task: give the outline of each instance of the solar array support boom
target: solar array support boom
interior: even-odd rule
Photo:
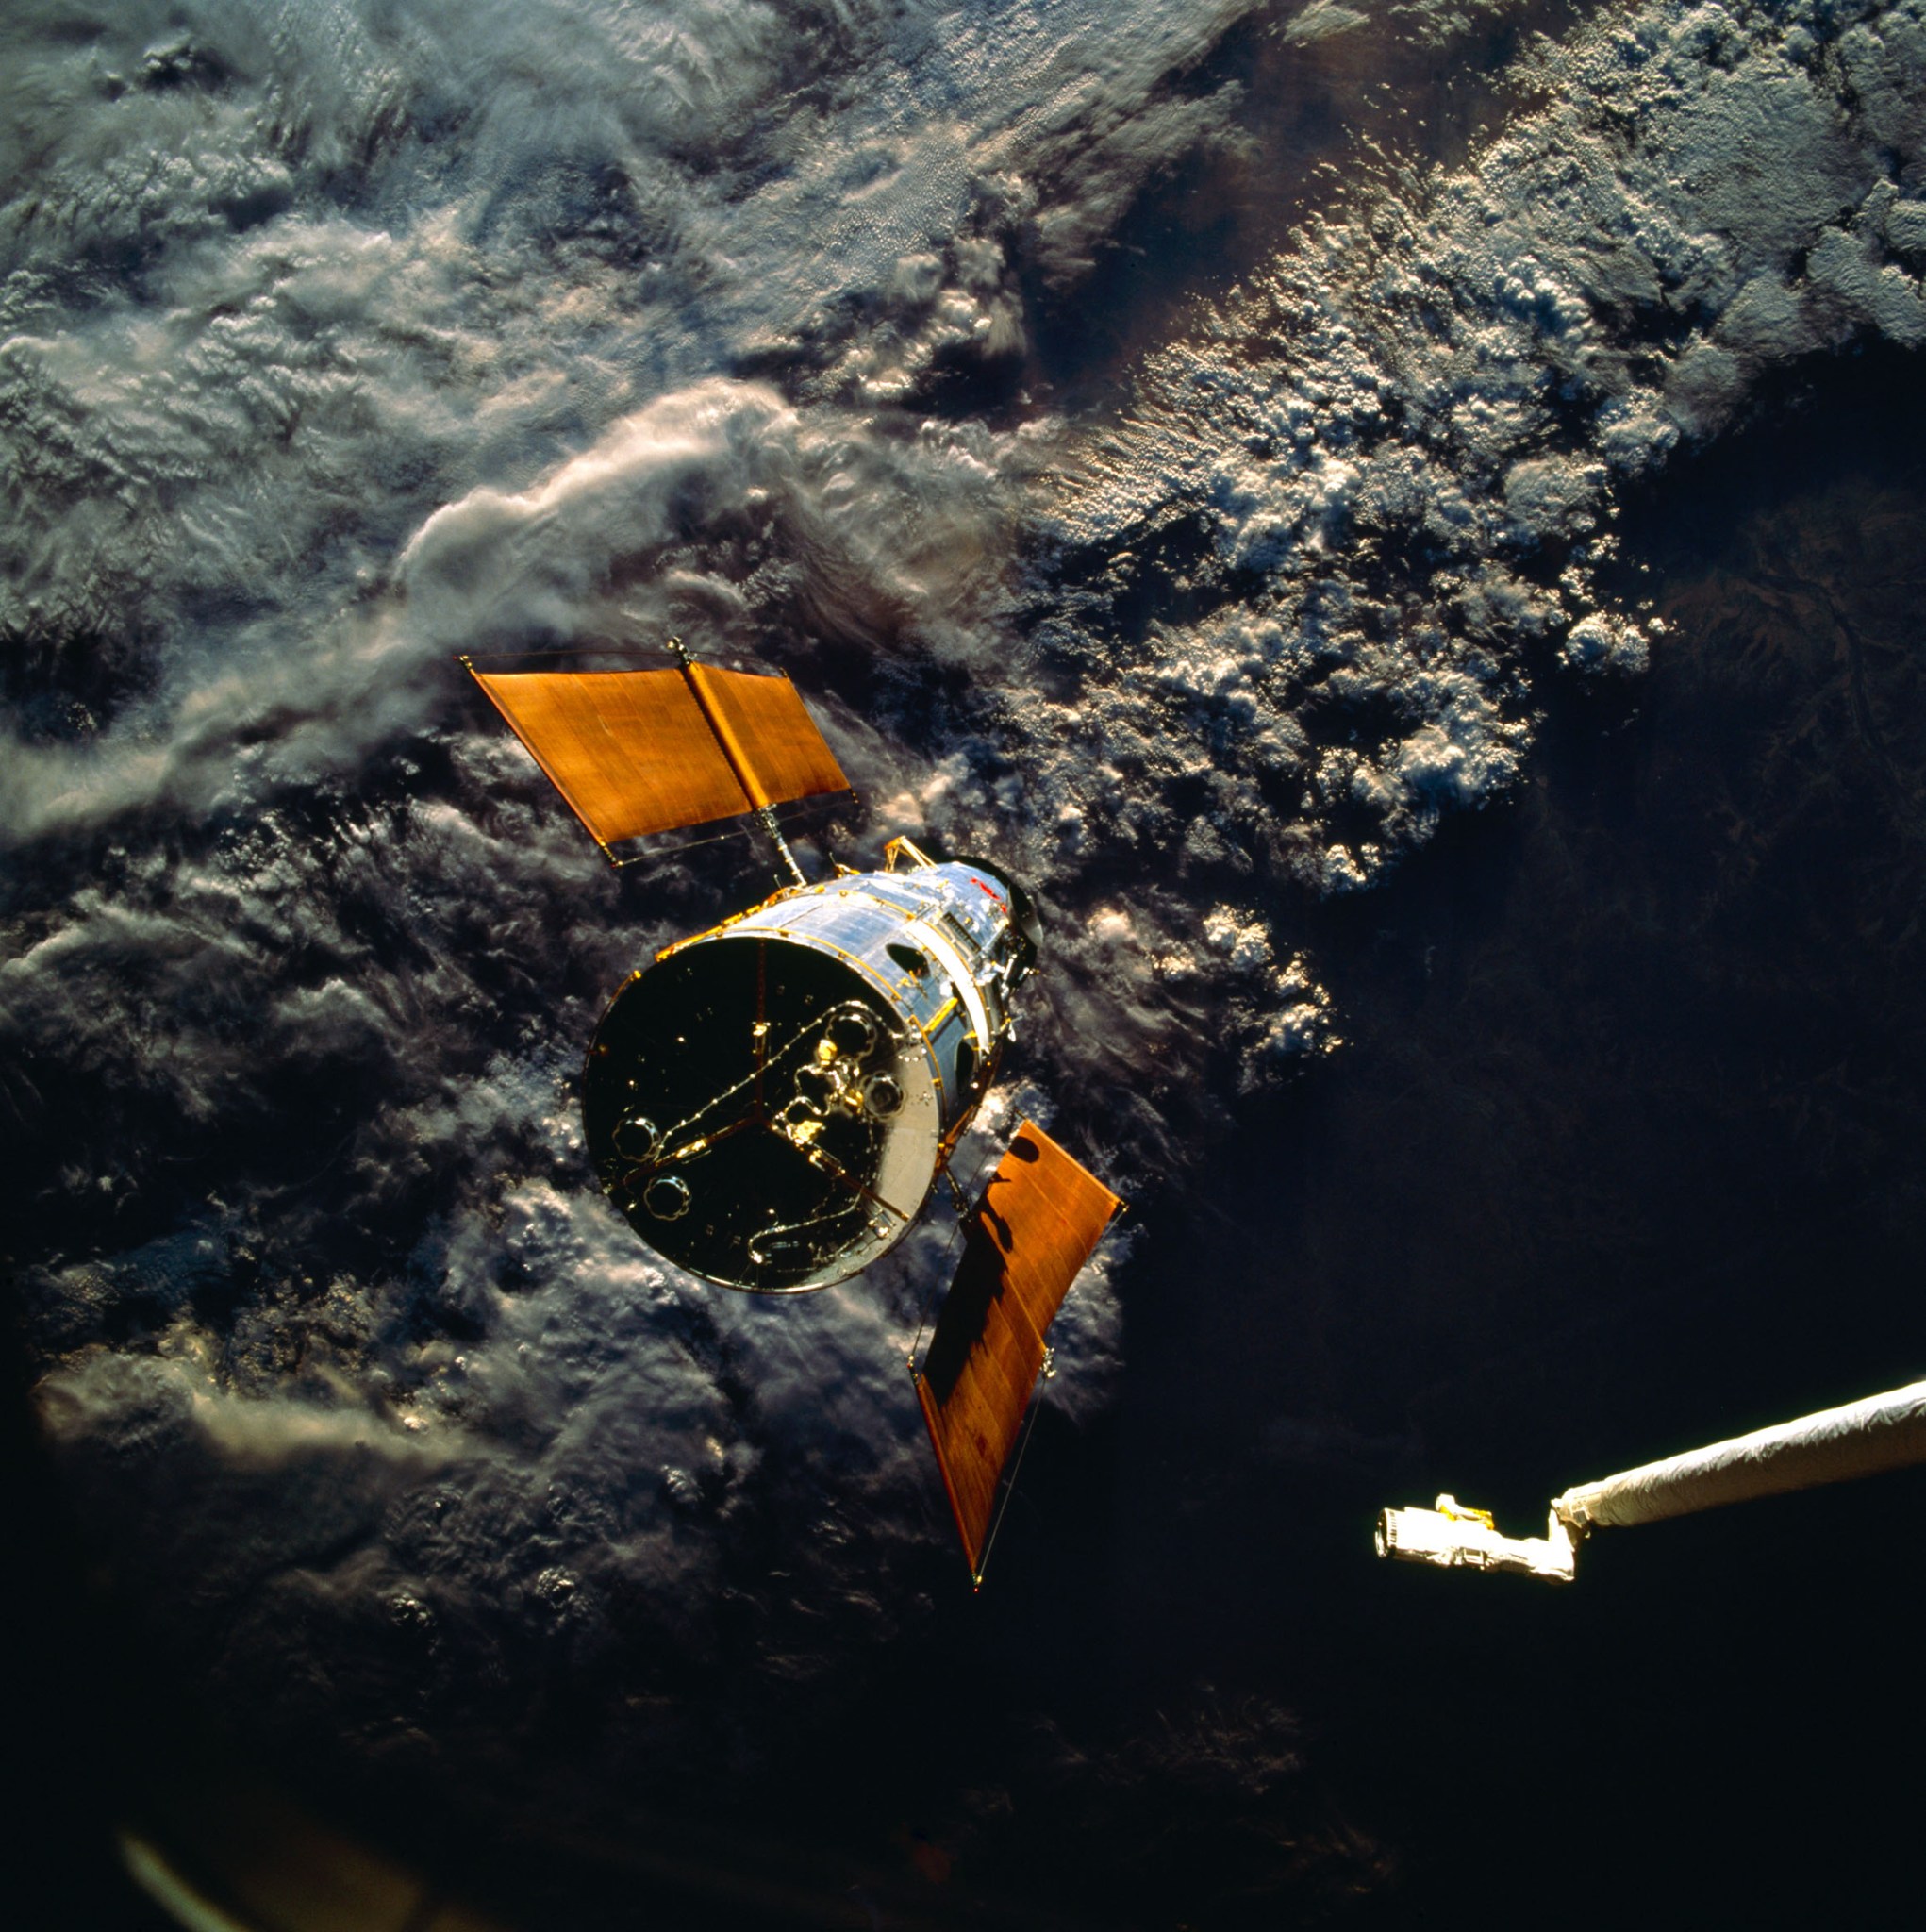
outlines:
[[[1926,1382],[1920,1382],[1572,1487],[1552,1501],[1545,1538],[1515,1539],[1498,1533],[1490,1512],[1463,1506],[1450,1495],[1439,1495],[1434,1507],[1386,1508],[1379,1516],[1376,1543],[1379,1556],[1440,1566],[1514,1572],[1561,1583],[1574,1580],[1577,1546],[1594,1529],[1635,1525],[1926,1462]]]
[[[800,886],[808,882],[778,824],[772,801],[761,788],[744,745],[722,713],[705,675],[681,638],[675,636],[666,641],[737,779],[755,806],[755,818],[773,844],[793,882]]]

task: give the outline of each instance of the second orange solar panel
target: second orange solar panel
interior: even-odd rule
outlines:
[[[918,1394],[973,1577],[980,1575],[1000,1480],[1045,1357],[1044,1336],[1067,1291],[1118,1209],[1121,1200],[1033,1124],[1023,1124],[966,1225],[964,1255],[917,1379]]]

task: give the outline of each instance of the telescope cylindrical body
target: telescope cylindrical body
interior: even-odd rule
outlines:
[[[1649,1464],[1564,1491],[1552,1505],[1555,1517],[1578,1529],[1634,1525],[1762,1496],[1794,1491],[1926,1461],[1926,1381]]]
[[[955,861],[897,873],[852,874],[785,891],[724,924],[667,947],[620,990],[596,1030],[585,1070],[582,1099],[589,1148],[606,1192],[645,1241],[681,1267],[724,1285],[766,1292],[799,1292],[833,1284],[874,1261],[913,1224],[951,1149],[988,1086],[1010,1025],[1010,991],[1035,958],[1035,921],[1020,887],[980,861]]]

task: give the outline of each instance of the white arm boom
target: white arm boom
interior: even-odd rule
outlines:
[[[1926,1381],[1569,1489],[1552,1503],[1546,1539],[1508,1539],[1498,1534],[1487,1512],[1469,1509],[1441,1495],[1435,1509],[1386,1509],[1378,1519],[1378,1554],[1440,1565],[1509,1570],[1569,1582],[1575,1573],[1575,1544],[1595,1527],[1635,1525],[1733,1503],[1926,1462]]]

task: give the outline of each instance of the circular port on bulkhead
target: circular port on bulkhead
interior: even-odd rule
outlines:
[[[692,1193],[688,1184],[679,1174],[657,1175],[650,1182],[643,1194],[643,1203],[648,1212],[657,1221],[677,1221],[688,1213],[692,1203]]]
[[[903,1090],[897,1080],[889,1074],[876,1074],[868,1079],[861,1090],[865,1109],[875,1118],[886,1120],[892,1118],[900,1111],[904,1103]]]
[[[849,1006],[831,1019],[827,1032],[838,1055],[855,1058],[866,1055],[876,1045],[880,1030],[874,1018],[859,1007]]]

